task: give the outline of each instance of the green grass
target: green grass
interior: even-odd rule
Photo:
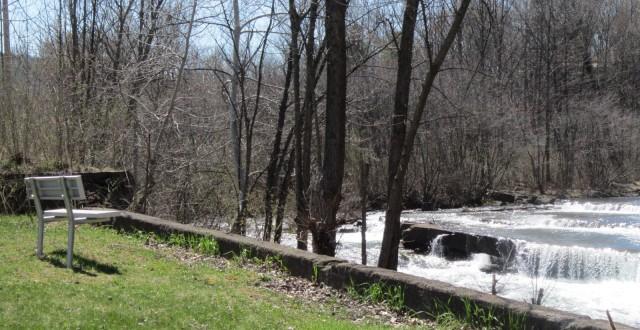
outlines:
[[[27,216],[15,217],[0,217],[0,328],[10,329],[103,328],[114,329],[145,328],[286,329],[323,329],[386,328],[373,320],[364,325],[351,323],[342,309],[332,312],[335,306],[319,305],[288,297],[256,286],[261,279],[257,273],[234,266],[220,270],[202,263],[187,265],[170,256],[168,252],[149,249],[144,246],[144,239],[139,235],[124,235],[108,228],[81,226],[77,229],[74,265],[78,267],[72,271],[64,268],[66,237],[66,223],[47,225],[45,240],[45,260],[35,258],[35,221]],[[201,241],[189,242],[196,250],[214,254],[218,251],[215,242]],[[176,245],[186,243],[175,241]]]

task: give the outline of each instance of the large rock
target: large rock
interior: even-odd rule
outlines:
[[[531,195],[527,201],[527,203],[535,205],[542,205],[553,204],[556,200],[556,198],[552,196],[546,195]]]
[[[513,254],[515,247],[514,243],[509,240],[488,236],[471,234],[447,230],[432,224],[414,224],[408,223],[402,225],[402,244],[404,248],[413,250],[417,252],[431,252],[432,244],[437,237],[441,235],[440,242],[443,256],[449,259],[466,259],[475,253],[484,253],[494,257],[495,261],[501,264],[512,260]]]
[[[496,191],[491,191],[487,193],[487,197],[493,200],[494,200],[505,203],[513,203],[515,202],[517,197],[515,194],[506,192]]]

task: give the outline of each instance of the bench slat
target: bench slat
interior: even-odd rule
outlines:
[[[109,218],[116,217],[121,215],[121,211],[110,209],[73,209],[74,218],[78,218],[81,217],[89,219],[96,219]],[[44,216],[65,217],[67,216],[67,209],[54,209],[44,211]]]

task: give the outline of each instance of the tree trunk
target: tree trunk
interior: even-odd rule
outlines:
[[[400,238],[400,217],[402,210],[403,185],[411,156],[416,134],[421,122],[426,103],[436,77],[457,34],[460,30],[465,15],[471,0],[462,0],[460,7],[456,13],[454,20],[434,60],[430,63],[430,67],[423,83],[419,97],[405,138],[398,136],[401,130],[392,131],[392,148],[402,139],[401,156],[397,158],[397,151],[391,151],[389,165],[390,171],[389,176],[388,204],[386,212],[385,227],[378,266],[384,268],[397,269],[398,253]],[[399,62],[396,86],[396,100],[394,108],[394,116],[391,120],[395,130],[396,125],[405,126],[405,120],[400,121],[396,114],[402,118],[403,110],[405,118],[407,105],[403,102],[404,93],[409,91],[408,82],[398,81],[411,73],[410,63],[417,12],[417,0],[407,0],[403,22],[401,45],[398,57]],[[392,174],[391,169],[396,169]]]
[[[286,113],[288,106],[288,96],[291,83],[292,61],[292,55],[293,51],[291,51],[287,60],[287,67],[285,75],[285,83],[282,97],[280,102],[275,136],[267,170],[264,205],[265,223],[263,233],[263,240],[268,241],[271,239],[272,227],[272,210],[273,198],[276,192],[278,181],[278,175],[281,170],[281,165],[284,161],[286,150],[281,150],[281,146],[282,135],[284,128]]]
[[[347,5],[344,1],[336,0],[327,0],[326,5],[326,15],[325,22],[327,45],[326,123],[325,127],[324,156],[320,179],[313,199],[311,232],[313,236],[313,244],[314,252],[331,256],[335,256],[337,220],[336,216],[341,200],[341,191],[344,172],[345,150],[346,112],[346,91],[347,83],[346,68],[347,64],[346,53],[345,22]]]
[[[5,95],[3,107],[7,113],[8,121],[3,120],[2,126],[4,127],[1,138],[2,138],[4,142],[7,134],[11,137],[10,151],[11,157],[17,157],[19,152],[18,141],[18,132],[14,130],[13,132],[9,133],[11,129],[15,129],[17,122],[16,116],[12,102],[12,83],[11,60],[10,29],[8,0],[2,0],[2,42],[3,47],[2,58],[2,62],[3,86]],[[3,126],[8,123],[9,127]]]
[[[287,163],[286,164],[284,176],[279,187],[278,196],[278,201],[276,213],[276,217],[274,235],[274,242],[280,243],[282,234],[282,225],[284,217],[285,208],[289,191],[289,185],[292,171],[294,167],[294,163],[295,157],[293,149],[289,154]]]
[[[231,92],[229,96],[229,108],[231,141],[233,149],[233,160],[238,188],[238,202],[237,215],[232,227],[232,233],[243,234],[246,232],[246,201],[244,180],[245,176],[243,170],[241,154],[241,143],[238,125],[239,125],[239,115],[238,98],[240,62],[239,53],[241,29],[239,10],[239,0],[233,0],[233,20],[234,24],[233,33],[233,71],[231,79]]]
[[[152,45],[156,35],[159,13],[164,0],[158,0],[155,6],[150,6],[150,11],[149,16],[151,25],[145,33],[147,9],[144,4],[144,0],[140,4],[139,15],[139,27],[137,41],[136,59],[137,71],[134,77],[131,88],[127,95],[127,122],[130,126],[127,133],[132,135],[130,158],[132,173],[136,183],[143,180],[139,180],[140,160],[140,152],[139,147],[142,143],[143,138],[140,133],[141,129],[138,113],[138,98],[143,90],[145,80],[144,71],[141,67],[144,62],[148,60]],[[140,194],[139,192],[132,203],[132,208],[138,212],[144,213],[146,210],[146,204],[140,202]]]
[[[317,82],[315,72],[316,68],[315,63],[316,56],[315,51],[315,28],[317,19],[318,3],[316,0],[312,0],[310,4],[308,30],[307,28],[305,49],[306,63],[305,94],[302,108],[301,110],[299,96],[300,98],[299,86],[300,82],[299,73],[300,68],[299,51],[294,67],[295,72],[294,85],[294,91],[295,99],[294,104],[296,116],[295,146],[296,152],[295,156],[296,176],[296,216],[295,220],[296,224],[297,245],[298,249],[307,250],[308,232],[308,225],[310,220],[309,207],[310,202],[307,195],[309,191],[310,179],[311,130],[312,120],[311,114],[314,108],[313,101]],[[297,26],[299,29],[299,20]]]
[[[294,59],[298,53],[297,41],[298,39],[298,30],[299,26],[297,13],[295,11],[295,1],[290,0],[290,14],[292,29],[289,54],[287,60],[287,65],[285,75],[285,80],[282,97],[279,106],[278,116],[275,136],[267,170],[264,205],[265,223],[263,233],[263,240],[268,241],[271,239],[272,227],[272,212],[273,198],[276,193],[278,182],[278,176],[281,170],[287,151],[286,149],[281,150],[281,145],[282,135],[284,128],[289,97],[289,91],[291,84],[292,72],[294,69]]]
[[[370,164],[362,160],[360,168],[361,168],[360,188],[361,208],[361,256],[362,264],[367,266],[367,246],[366,241],[367,219],[367,210],[368,188],[368,178],[369,174]]]
[[[409,103],[410,86],[412,71],[412,58],[415,26],[417,17],[419,0],[406,0],[400,44],[398,55],[398,64],[393,116],[391,120],[391,132],[388,167],[388,205],[386,213],[384,235],[378,265],[385,268],[396,269],[397,265],[397,247],[393,247],[400,238],[400,214],[402,210],[402,181],[396,184],[398,169],[402,155],[406,131],[406,121]]]

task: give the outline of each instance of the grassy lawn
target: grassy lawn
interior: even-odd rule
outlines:
[[[219,270],[201,263],[186,265],[162,252],[146,248],[142,239],[123,235],[111,229],[80,225],[77,231],[74,264],[81,266],[72,271],[64,268],[66,240],[66,223],[48,224],[45,239],[45,261],[35,258],[35,220],[27,216],[15,217],[0,217],[0,328],[15,329],[88,328],[205,328],[228,329],[324,329],[385,328],[374,322],[365,325],[349,322],[343,312],[332,313],[330,308],[308,304],[255,286],[259,279],[257,273],[237,267]]]

